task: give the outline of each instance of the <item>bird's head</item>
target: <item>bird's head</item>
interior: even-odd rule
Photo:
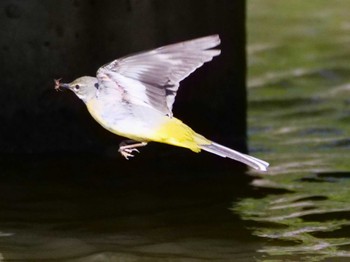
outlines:
[[[62,90],[59,88],[68,89],[72,91],[82,100],[86,103],[96,95],[96,92],[99,86],[99,84],[97,78],[88,76],[84,76],[74,80],[73,82],[69,83],[60,83],[60,79],[56,80],[55,81],[55,89],[58,90]]]

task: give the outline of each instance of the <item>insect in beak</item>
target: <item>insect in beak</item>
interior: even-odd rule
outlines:
[[[59,88],[69,89],[70,87],[70,85],[65,83],[60,83],[60,80],[63,78],[58,78],[60,79],[54,79],[55,87],[53,88],[57,91],[63,91]]]

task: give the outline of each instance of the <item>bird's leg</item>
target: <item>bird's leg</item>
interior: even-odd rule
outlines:
[[[131,153],[135,152],[139,153],[138,147],[142,147],[147,145],[147,142],[138,142],[131,140],[125,140],[120,143],[118,152],[120,152],[123,157],[128,160],[130,156],[131,157],[133,157],[135,156]],[[131,143],[133,144],[130,144]]]

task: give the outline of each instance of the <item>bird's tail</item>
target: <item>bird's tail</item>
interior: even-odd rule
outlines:
[[[150,140],[182,147],[187,148],[197,153],[203,150],[220,156],[229,158],[246,164],[258,170],[262,171],[266,171],[269,163],[259,159],[239,152],[234,150],[211,141],[203,136],[195,132],[189,127],[179,120],[173,117],[174,118],[167,118],[167,121],[155,132],[153,136]]]
[[[259,170],[260,171],[267,171],[267,167],[269,166],[269,163],[259,159],[239,152],[214,142],[209,143],[211,144],[207,144],[199,145],[199,146],[202,150],[218,155],[222,157],[226,157],[243,163],[250,166],[255,169]]]

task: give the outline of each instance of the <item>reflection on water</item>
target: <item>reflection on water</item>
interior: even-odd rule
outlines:
[[[304,253],[305,257],[301,256],[299,258],[310,262],[310,255],[316,262],[316,256],[320,258],[327,257],[350,257],[350,252],[347,247],[350,245],[349,230],[350,223],[349,219],[350,211],[349,199],[350,174],[348,173],[343,177],[334,176],[333,173],[328,173],[326,178],[321,174],[315,174],[313,177],[306,173],[293,172],[291,173],[285,173],[277,176],[283,176],[288,175],[290,178],[285,181],[278,179],[278,182],[273,178],[258,180],[254,181],[254,185],[260,187],[264,186],[282,188],[288,188],[284,194],[268,195],[261,199],[245,199],[235,209],[240,212],[245,220],[252,220],[257,222],[253,231],[258,236],[279,241],[269,245],[259,250],[274,256],[281,255],[300,255]],[[291,182],[291,178],[296,179]],[[288,241],[284,243],[280,241]]]
[[[93,155],[27,156],[0,157],[1,172],[0,179],[0,259],[24,261],[186,261],[221,260],[250,261],[251,256],[260,245],[260,241],[252,237],[238,216],[233,214],[228,208],[233,201],[250,191],[248,177],[230,162],[207,155],[196,155],[176,148],[178,154],[185,153],[184,159],[178,157],[173,163],[159,159],[156,164],[153,159],[147,159],[147,154],[130,162],[117,157],[107,158]],[[203,172],[203,160],[207,169]],[[218,163],[211,161],[217,159]]]
[[[250,45],[248,49],[250,62],[250,112],[251,142],[265,154],[265,158],[271,163],[270,173],[262,176],[254,173],[253,187],[267,190],[264,195],[258,198],[248,197],[233,207],[234,212],[239,213],[242,218],[253,223],[250,227],[253,234],[270,241],[258,251],[262,254],[261,261],[337,261],[350,259],[350,167],[349,150],[350,124],[349,120],[350,110],[349,96],[350,70],[350,20],[345,11],[350,8],[350,2],[338,1],[336,5],[331,6],[325,1],[295,1],[289,2],[273,0],[266,1],[249,1],[249,39]]]

